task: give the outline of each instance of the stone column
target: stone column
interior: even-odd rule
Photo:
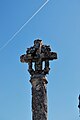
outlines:
[[[32,120],[47,120],[47,88],[46,90],[47,81],[45,77],[46,76],[40,75],[35,76],[37,75],[34,76],[36,77],[32,77],[30,81],[32,85]]]

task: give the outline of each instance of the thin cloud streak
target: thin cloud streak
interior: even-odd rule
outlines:
[[[25,26],[39,13],[40,10],[41,12],[41,9],[50,1],[48,0],[35,12],[26,22],[25,22],[17,32],[15,32],[13,36],[0,48],[0,52],[2,50],[14,39]]]

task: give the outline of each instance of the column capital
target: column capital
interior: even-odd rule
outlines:
[[[45,75],[42,75],[39,74],[31,76],[30,82],[33,86],[33,83],[35,85],[40,82],[44,82],[42,83],[47,84],[48,83],[47,78]]]

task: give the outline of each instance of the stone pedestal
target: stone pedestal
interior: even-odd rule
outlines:
[[[37,76],[39,75],[36,76],[36,74],[34,78],[33,76],[30,81],[32,85],[32,120],[47,120],[47,91],[46,87],[47,81],[45,77],[46,76],[41,75]]]

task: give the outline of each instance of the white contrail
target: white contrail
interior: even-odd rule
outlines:
[[[50,1],[48,0],[35,12],[26,22],[25,22],[17,32],[15,32],[13,36],[0,48],[0,51],[8,45],[16,36],[28,23],[36,16],[34,15],[37,15],[40,10]]]

